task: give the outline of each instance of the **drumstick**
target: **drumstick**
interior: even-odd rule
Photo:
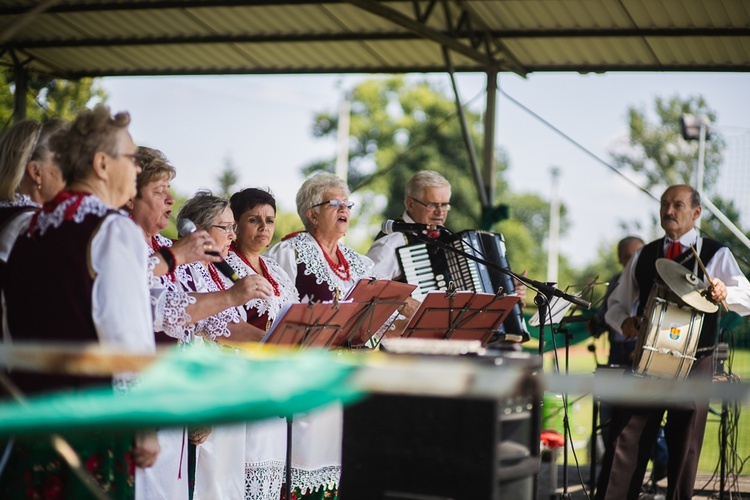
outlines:
[[[712,280],[706,269],[697,252],[692,244],[690,247],[700,267],[709,283],[712,283]],[[724,299],[720,301],[725,312],[729,312],[729,309]]]

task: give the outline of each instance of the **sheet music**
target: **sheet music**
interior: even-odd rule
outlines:
[[[559,324],[560,322],[573,304],[568,301],[555,296],[550,303],[549,313],[549,321],[545,321],[545,324]],[[529,320],[529,325],[537,328],[540,324],[538,310]],[[580,297],[582,293],[580,291],[572,294],[573,296]]]

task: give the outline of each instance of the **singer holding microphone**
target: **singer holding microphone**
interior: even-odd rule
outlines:
[[[256,298],[266,299],[274,292],[271,284],[261,276],[253,275],[239,279],[234,271],[223,259],[227,257],[231,244],[236,238],[236,223],[227,198],[214,196],[210,191],[198,191],[181,209],[178,215],[178,230],[183,237],[194,231],[206,231],[214,243],[206,243],[206,251],[217,251],[223,260],[214,264],[206,259],[187,265],[186,275],[190,280],[189,285],[199,292],[221,292],[239,286],[249,286],[259,294]],[[196,446],[195,481],[193,499],[231,498],[245,498],[245,466],[246,427],[243,423],[231,425],[219,425],[210,430],[205,428],[192,428],[191,439]],[[194,342],[203,342],[210,346],[217,346],[221,338],[226,337],[241,341],[259,341],[265,332],[249,324],[243,304],[254,297],[249,297],[236,305],[195,324]]]
[[[250,300],[264,297],[262,291],[256,290],[255,280],[243,280],[226,290],[210,293],[195,292],[188,286],[190,269],[186,264],[200,260],[211,262],[221,261],[221,256],[208,254],[217,247],[207,231],[199,231],[192,226],[176,243],[160,234],[168,225],[175,199],[170,192],[170,183],[177,173],[162,152],[151,148],[139,146],[136,159],[142,170],[137,178],[137,194],[128,204],[131,218],[140,226],[155,274],[159,275],[151,284],[154,332],[157,343],[189,343],[196,323],[232,307],[239,306]],[[136,470],[136,500],[146,500],[154,498],[188,499],[188,445],[184,428],[157,430],[161,453],[152,468]],[[204,442],[211,428],[190,428],[190,442],[195,445]]]

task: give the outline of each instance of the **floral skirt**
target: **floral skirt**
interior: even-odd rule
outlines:
[[[54,449],[48,437],[39,436],[15,441],[8,461],[0,479],[0,498],[27,499],[81,499],[92,498],[90,491],[74,473]],[[85,435],[65,436],[66,440],[77,453],[85,470],[89,473],[108,496],[114,499],[132,499],[134,495],[135,469],[131,454],[132,436],[95,431]],[[5,441],[1,448],[5,449]]]
[[[338,490],[335,488],[331,489],[319,488],[316,492],[308,488],[305,494],[302,493],[300,488],[298,487],[291,492],[291,500],[336,500],[338,497]],[[281,500],[286,500],[285,491],[285,485],[282,485]]]

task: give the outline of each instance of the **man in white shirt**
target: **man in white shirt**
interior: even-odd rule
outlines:
[[[417,173],[411,177],[406,186],[404,202],[406,209],[402,216],[402,220],[409,223],[430,224],[444,226],[450,208],[451,186],[447,179],[437,172],[425,170]],[[374,275],[400,281],[404,275],[397,258],[396,250],[400,247],[420,242],[408,233],[395,232],[389,235],[379,234],[367,254],[375,263]]]
[[[637,251],[622,272],[618,285],[609,297],[605,322],[628,338],[636,337],[652,285],[657,276],[655,263],[658,258],[671,258],[691,270],[709,286],[711,300],[717,302],[724,300],[731,310],[742,315],[750,314],[750,284],[742,273],[729,249],[717,241],[699,237],[694,225],[702,211],[699,193],[688,185],[676,185],[668,188],[661,197],[660,220],[666,236],[654,241]],[[638,498],[652,447],[665,411],[667,415],[665,434],[669,451],[667,499],[692,497],[708,410],[708,400],[701,398],[690,404],[667,408],[622,407],[617,409],[613,418],[610,443],[608,443],[596,494],[597,499],[623,498],[634,499]],[[689,377],[710,379],[713,374],[712,354],[718,325],[718,314],[705,314],[694,365]],[[690,246],[695,246],[711,280],[710,284],[696,265]]]

